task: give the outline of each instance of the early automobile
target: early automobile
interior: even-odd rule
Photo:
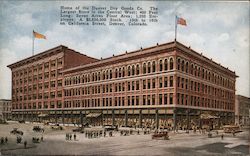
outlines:
[[[39,126],[33,126],[33,131],[38,132],[44,132],[44,128],[43,128]]]
[[[23,135],[23,132],[19,130],[17,129],[19,128],[13,128],[13,130],[9,132],[11,133],[9,134],[13,134],[16,135],[16,134]]]

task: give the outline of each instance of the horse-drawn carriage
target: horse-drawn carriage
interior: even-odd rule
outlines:
[[[43,128],[39,126],[33,126],[33,131],[38,132],[44,132],[44,128]]]

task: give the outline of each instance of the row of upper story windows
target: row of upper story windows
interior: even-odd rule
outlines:
[[[59,70],[54,70],[50,72],[47,72],[36,75],[31,76],[17,79],[12,81],[13,87],[17,87],[15,86],[25,84],[35,83],[39,81],[46,80],[44,81],[51,79],[56,79],[57,77],[61,77],[62,75],[61,70],[63,69],[57,69]]]
[[[125,96],[117,97],[111,98],[113,97],[99,98],[86,98],[82,100],[65,101],[65,108],[78,107],[100,107],[119,106],[129,106],[148,105],[162,105],[173,104],[173,93],[166,93],[164,94],[154,94],[141,95],[129,96]],[[157,100],[156,98],[158,98],[158,102]]]
[[[190,96],[186,94],[177,93],[177,104],[182,105],[194,106],[201,107],[212,108],[221,109],[232,110],[234,109],[233,104],[233,103],[222,101],[224,100],[219,100],[210,98],[206,98],[197,96]]]
[[[24,77],[13,79],[12,83],[14,88],[16,85],[20,85],[30,83],[35,83],[39,81],[45,80],[54,79],[58,77],[61,77],[62,76],[62,72],[60,71],[63,69],[59,69],[57,70],[53,70],[49,72],[50,71],[42,73],[41,73],[37,75],[36,74],[32,76]]]
[[[44,70],[49,69],[50,66],[51,68],[58,67],[62,67],[63,63],[63,58],[57,58],[59,59],[48,61],[50,62],[47,62],[40,64],[20,70],[17,71],[12,73],[13,78],[18,77],[19,77],[35,74],[38,72],[42,72],[43,68]]]
[[[113,69],[107,69],[86,74],[81,75],[68,77],[65,78],[65,86],[75,84],[85,83],[95,81],[106,80],[110,79],[123,77],[128,76],[132,76],[136,75],[152,73],[160,71],[164,71],[173,70],[174,68],[174,58],[170,57],[170,58],[161,59],[158,61],[154,61],[156,60],[146,62],[129,65],[120,67],[116,67]]]
[[[12,98],[13,103],[14,102],[23,101],[29,100],[46,99],[53,99],[57,97],[60,97],[58,98],[62,97],[62,91],[53,91],[51,92],[47,92],[35,94],[20,96],[16,96]]]
[[[25,103],[16,103],[12,105],[12,109],[41,109],[56,108],[62,108],[62,106],[63,106],[61,101],[49,101],[51,102],[43,101],[45,102],[41,102]]]
[[[182,58],[178,57],[176,62],[177,64],[176,66],[177,70],[187,73],[188,73],[194,76],[211,82],[228,88],[233,89],[234,89],[234,81],[228,79],[228,78],[221,76],[221,74],[219,74],[210,70],[200,66],[200,65],[193,63]]]
[[[144,79],[140,81],[141,80],[132,81],[128,81],[117,83],[110,83],[98,85],[82,87],[78,88],[66,89],[64,91],[64,95],[67,96],[87,95],[93,94],[108,93],[115,92],[134,91],[142,89],[153,89],[158,88],[173,87],[174,83],[174,77],[172,76],[166,76],[164,77],[159,77],[158,79],[154,78],[150,79]]]
[[[177,76],[177,88],[179,88],[192,91],[210,95],[224,98],[233,99],[233,97],[234,93],[226,90],[224,89],[214,87],[200,82],[194,81],[193,80]]]
[[[32,93],[33,91],[37,91],[37,89],[40,90],[52,88],[58,87],[62,87],[62,80],[56,80],[58,81],[53,81],[41,83],[27,86],[20,87],[13,89],[12,90],[12,94],[15,95],[21,93],[21,94],[25,93],[23,94]]]

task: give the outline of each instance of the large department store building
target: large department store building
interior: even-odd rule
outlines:
[[[123,54],[99,60],[75,52],[63,46],[58,47],[36,55],[8,66],[12,69],[12,106],[14,118],[24,118],[25,120],[46,121],[60,123],[72,123],[83,124],[87,122],[93,125],[103,125],[162,128],[163,127],[188,129],[205,125],[219,126],[234,122],[235,96],[235,86],[236,76],[235,72],[231,71],[210,59],[178,42],[174,41],[169,43],[159,45],[131,52],[126,52]],[[76,60],[64,54],[69,51],[72,55],[79,55]]]

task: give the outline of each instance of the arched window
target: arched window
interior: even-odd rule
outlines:
[[[112,70],[109,70],[110,79],[112,79]]]
[[[194,67],[192,63],[190,72],[193,76],[193,69]]]
[[[190,63],[186,62],[186,73],[189,73],[189,64]]]
[[[181,66],[180,68],[181,64],[180,66],[181,63],[179,58],[178,57],[177,64],[177,69],[180,70]]]
[[[124,78],[125,74],[125,67],[123,67],[122,70],[122,75]]]
[[[202,70],[202,77],[204,80],[204,67]]]
[[[155,72],[156,70],[155,60],[154,62],[153,60],[152,65],[152,72]]]
[[[182,71],[186,70],[184,68],[185,64],[184,60],[182,60],[181,65],[181,71]]]
[[[148,73],[152,72],[151,71],[151,64],[152,63],[148,62]]]
[[[144,63],[143,66],[143,74],[147,73],[146,72],[146,63]]]
[[[106,74],[106,79],[109,79],[109,74],[112,74],[112,72],[109,72],[107,69]]]
[[[96,80],[95,79],[94,73],[92,73],[92,81]]]
[[[194,70],[194,74],[196,77],[197,73],[197,66],[195,66]]]
[[[162,59],[161,61],[160,59],[159,64],[159,71],[162,71],[163,69]]]
[[[166,58],[164,61],[164,69],[165,71],[168,70],[168,60]]]
[[[98,80],[100,80],[100,72],[98,72]]]
[[[128,76],[132,75],[131,74],[131,68],[132,67],[128,66]]]
[[[173,58],[170,58],[170,70],[173,70],[173,65],[174,61],[173,63]]]
[[[105,77],[106,73],[107,72],[103,71],[103,75],[102,79],[105,80]]]
[[[132,65],[132,75],[135,75],[135,67],[136,66]]]
[[[119,77],[118,76],[118,69],[115,69],[115,78]]]
[[[119,77],[122,77],[122,70],[123,69],[119,68]]]
[[[136,68],[136,75],[139,75],[140,73],[139,63],[138,65],[137,63]]]

